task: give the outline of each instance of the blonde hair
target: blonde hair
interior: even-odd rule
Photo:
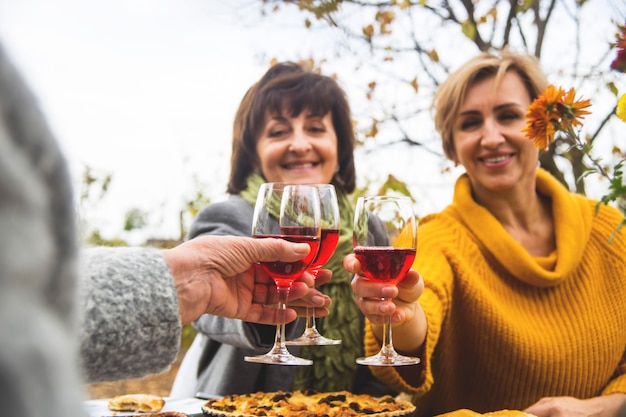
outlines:
[[[548,85],[548,81],[540,66],[539,62],[536,57],[528,54],[520,54],[504,50],[498,55],[491,53],[482,53],[471,59],[451,74],[438,88],[433,99],[432,105],[435,127],[441,136],[443,149],[447,158],[456,162],[453,139],[453,127],[461,106],[464,100],[468,89],[478,82],[488,77],[495,76],[495,86],[499,85],[502,78],[507,71],[515,71],[521,78],[529,94],[531,101],[538,97]]]

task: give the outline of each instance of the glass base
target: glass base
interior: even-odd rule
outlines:
[[[415,365],[420,363],[421,361],[419,358],[400,355],[394,351],[391,353],[384,353],[380,352],[374,356],[364,357],[357,358],[356,362],[361,365],[374,366],[396,366]]]
[[[293,365],[304,366],[313,364],[312,360],[301,358],[293,355],[283,346],[274,346],[271,351],[263,355],[251,356],[245,356],[244,358],[247,362],[282,365]]]
[[[291,340],[285,342],[286,345],[293,345],[297,346],[310,345],[336,345],[341,344],[341,340],[331,339],[325,337],[320,334],[315,328],[309,328],[305,330],[303,335],[295,339]]]

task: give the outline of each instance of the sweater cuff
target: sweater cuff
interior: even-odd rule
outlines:
[[[602,391],[602,395],[607,395],[617,393],[626,393],[626,375],[621,375],[610,382]]]

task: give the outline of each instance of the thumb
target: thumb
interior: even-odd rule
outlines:
[[[257,253],[259,261],[274,261],[278,260],[285,261],[294,261],[304,258],[310,251],[310,246],[305,243],[296,243],[287,241],[282,239],[272,238],[265,238],[261,239],[256,239],[252,240],[257,244]]]

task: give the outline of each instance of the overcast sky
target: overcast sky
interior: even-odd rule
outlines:
[[[84,166],[89,166],[97,173],[111,173],[113,181],[106,199],[86,211],[92,227],[97,226],[108,239],[120,234],[124,213],[132,207],[152,213],[151,226],[140,236],[178,238],[178,211],[200,186],[205,195],[215,199],[223,196],[228,175],[233,115],[243,94],[266,70],[270,59],[291,60],[326,55],[333,41],[330,32],[311,32],[302,28],[303,15],[294,10],[292,14],[280,13],[279,17],[261,18],[258,13],[259,0],[0,0],[0,39],[36,94],[67,157],[77,189]],[[441,209],[450,201],[455,175],[440,176],[441,164],[431,157],[425,158],[415,148],[393,148],[386,153],[358,154],[357,169],[360,179],[375,179],[402,168],[415,170],[412,180],[421,182],[418,204],[421,214]],[[141,237],[124,235],[132,243],[141,243]],[[349,96],[354,109],[360,101]],[[343,72],[342,76],[345,82],[352,74]]]
[[[165,237],[178,237],[177,211],[198,187],[196,179],[207,187],[202,191],[209,196],[221,196],[226,187],[233,115],[243,94],[265,71],[272,56],[296,59],[311,55],[311,44],[320,45],[320,39],[312,39],[311,34],[301,29],[302,16],[283,24],[279,32],[264,24],[253,8],[244,13],[236,7],[242,1],[186,0],[110,0],[105,1],[33,0],[0,0],[0,38],[38,97],[53,129],[62,144],[77,184],[85,164],[99,173],[112,173],[113,181],[107,198],[87,213],[104,231],[119,232],[125,211],[134,207],[157,214],[158,218],[152,218],[155,234]]]

